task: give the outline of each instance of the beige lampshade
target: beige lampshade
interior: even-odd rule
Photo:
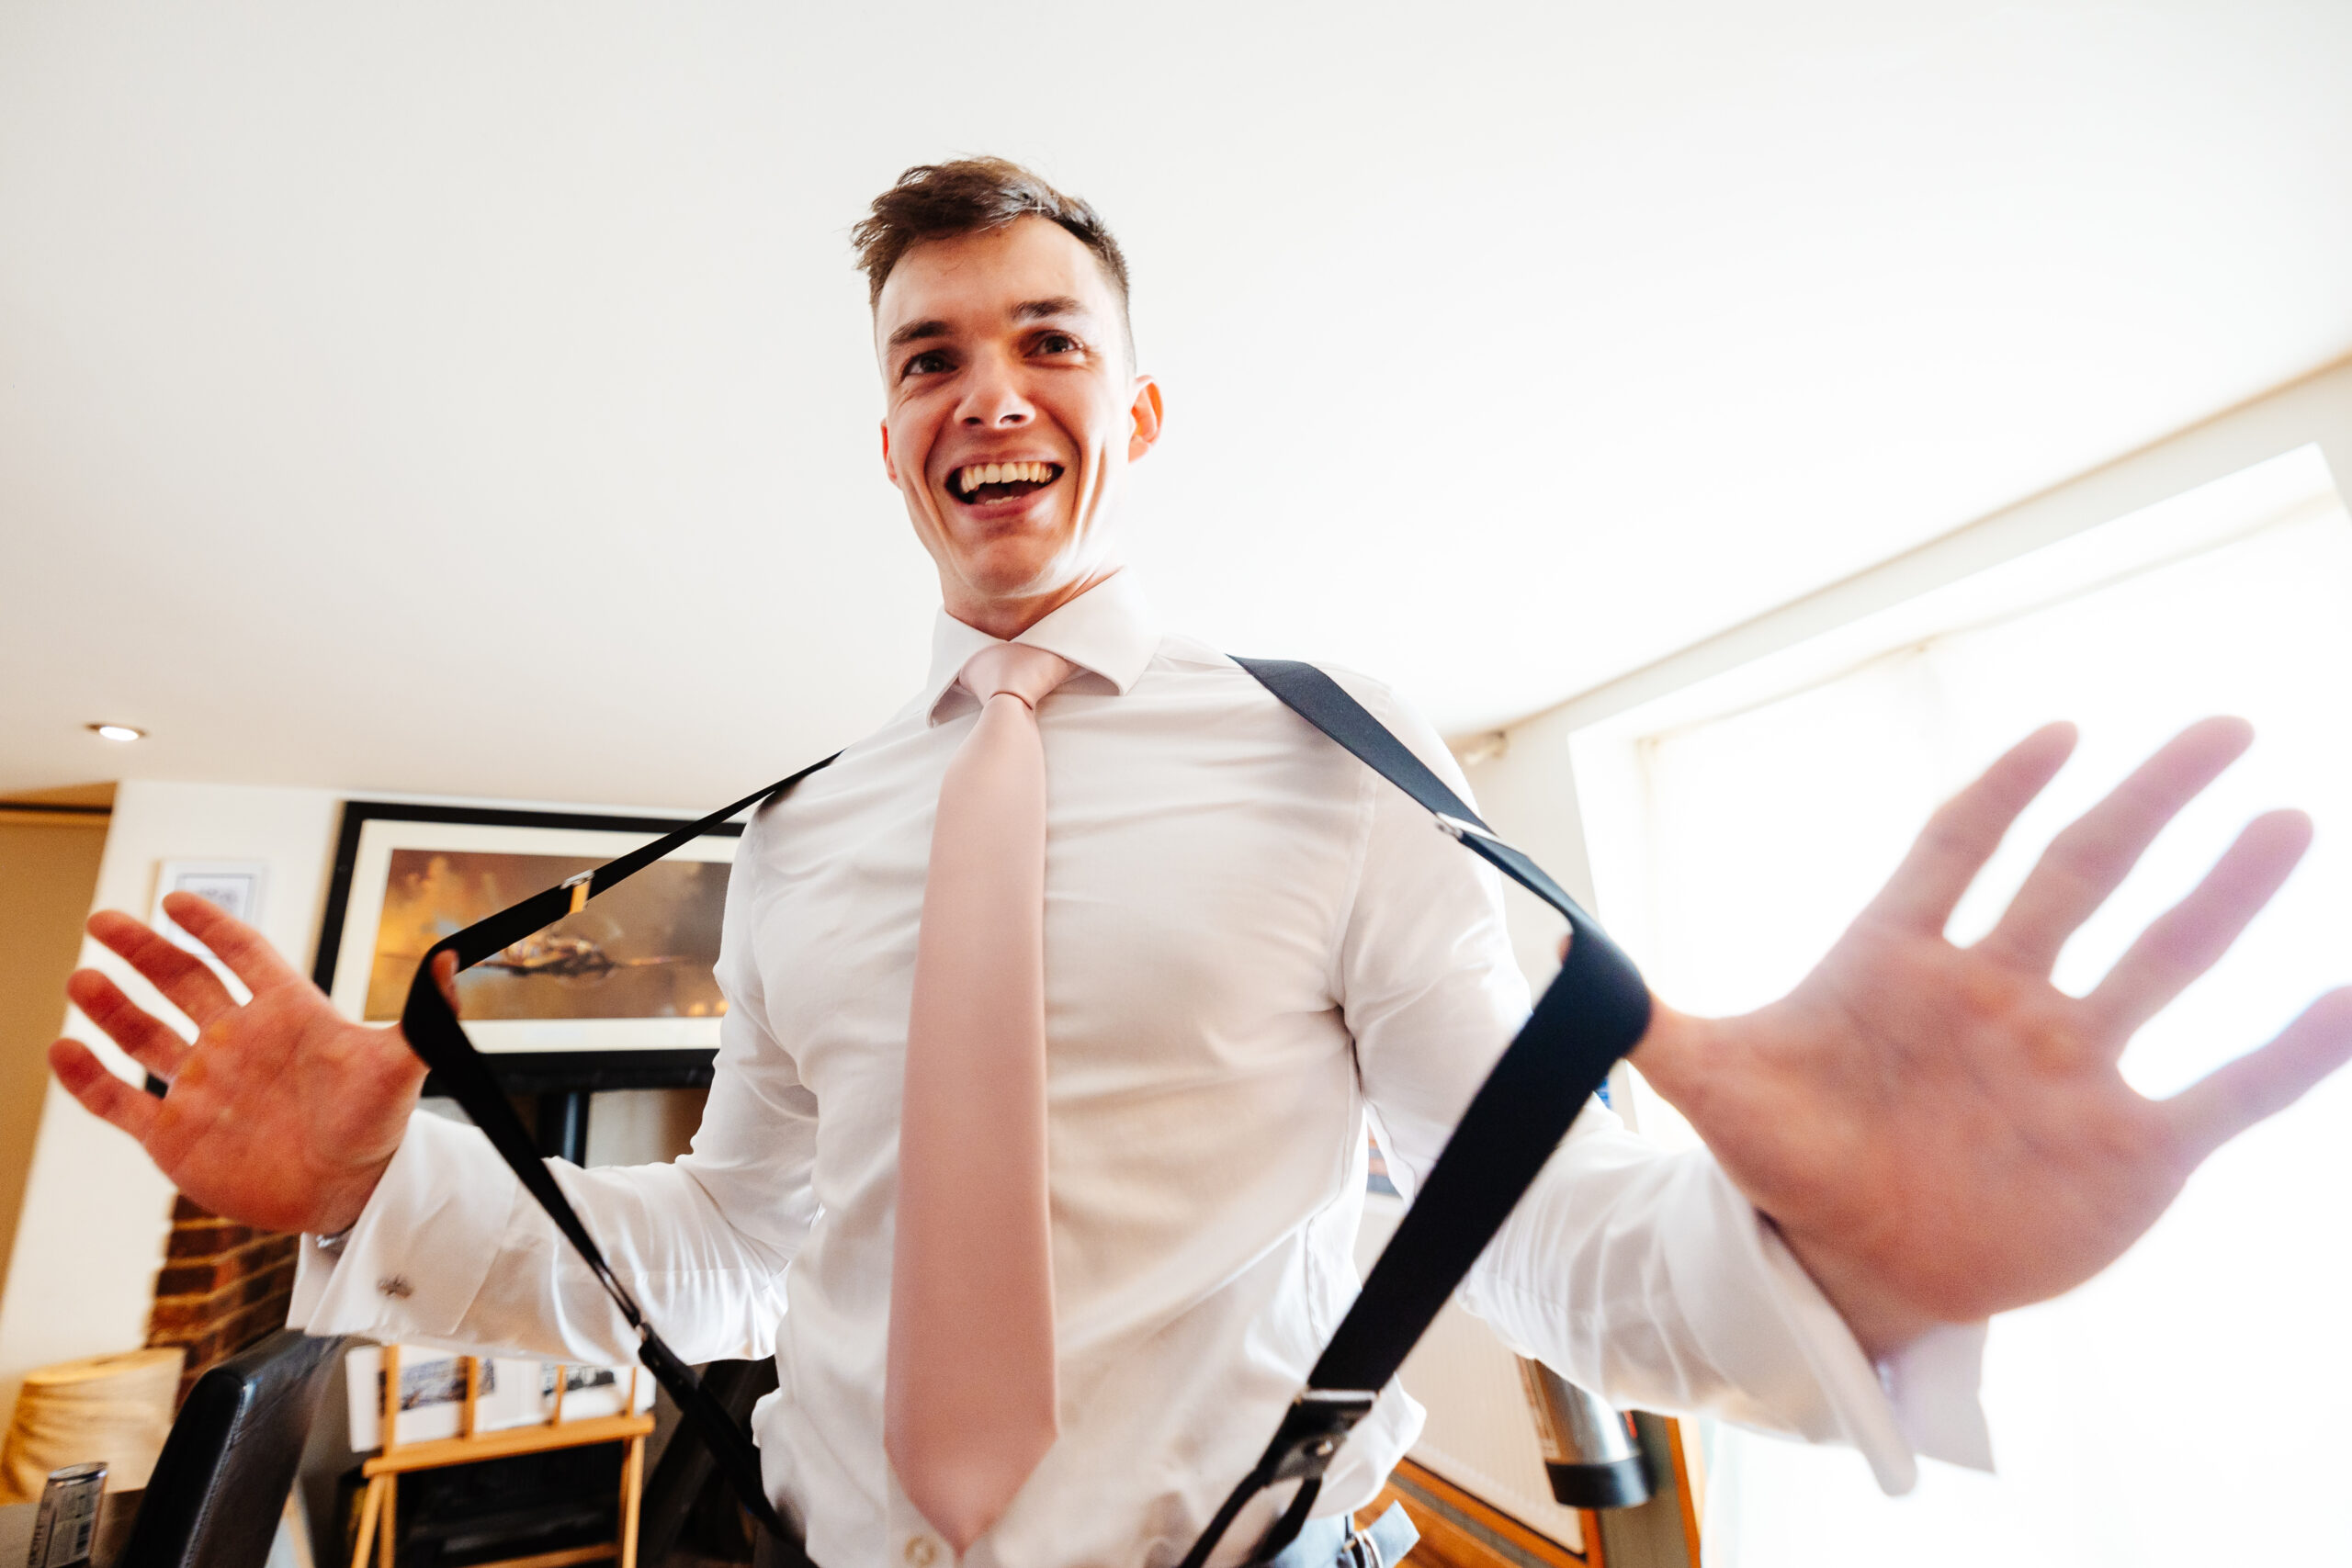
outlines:
[[[159,1348],[90,1358],[41,1368],[26,1376],[0,1457],[0,1504],[37,1500],[51,1470],[100,1460],[108,1465],[107,1491],[144,1487],[172,1424],[175,1393],[185,1359],[179,1348]]]

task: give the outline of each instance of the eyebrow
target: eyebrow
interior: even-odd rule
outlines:
[[[1085,305],[1075,297],[1058,296],[1023,301],[1012,308],[1011,316],[1014,321],[1031,321],[1071,315],[1084,316],[1088,313]],[[952,329],[946,321],[933,318],[910,322],[893,331],[887,340],[886,347],[894,351],[911,343],[952,336]]]
[[[944,320],[931,319],[905,324],[895,330],[887,340],[887,346],[893,350],[910,343],[949,335],[950,328]]]
[[[1063,296],[1025,301],[1014,307],[1011,315],[1017,321],[1034,321],[1066,315],[1082,315],[1086,313],[1085,306],[1077,298]]]

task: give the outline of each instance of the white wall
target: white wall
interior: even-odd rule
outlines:
[[[1480,815],[1501,837],[1533,858],[1574,898],[1590,908],[1594,891],[1566,730],[1528,727],[1507,731],[1502,745],[1464,767]],[[1511,935],[1519,964],[1535,986],[1546,983],[1557,967],[1557,943],[1566,927],[1559,915],[1507,879],[1505,885]]]
[[[51,1078],[47,1088],[0,1313],[0,1415],[11,1410],[25,1371],[59,1360],[119,1350],[142,1343],[174,1190],[134,1142],[85,1112]],[[263,929],[285,952],[305,958],[313,945],[336,819],[337,796],[327,791],[128,781],[119,787],[96,885],[95,908],[119,908],[145,918],[154,897],[157,863],[168,857],[266,861],[270,871]],[[170,1010],[127,965],[85,938],[81,963],[112,973],[136,1000]],[[141,1075],[75,1011],[66,1012],[65,1032],[89,1042],[127,1078]]]
[[[1575,730],[2062,539],[2182,494],[2306,445],[2318,446],[2341,491],[2352,494],[2352,360],[2344,360],[2059,485],[1982,518],[1866,570],[1742,623],[1506,728],[1507,750],[1487,773],[1496,779],[1566,758],[1548,739]]]

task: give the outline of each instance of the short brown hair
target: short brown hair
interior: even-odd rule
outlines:
[[[891,186],[873,200],[868,216],[850,231],[860,267],[868,278],[870,305],[876,305],[888,276],[908,250],[920,243],[999,228],[1027,215],[1048,219],[1076,238],[1095,258],[1114,287],[1132,353],[1132,328],[1125,323],[1130,279],[1121,248],[1093,209],[1084,200],[1062,194],[1034,173],[1006,159],[979,157],[908,167]]]

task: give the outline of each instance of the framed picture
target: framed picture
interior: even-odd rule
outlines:
[[[521,1092],[707,1084],[725,1005],[714,977],[728,877],[741,829],[732,823],[703,836],[563,920],[462,973],[458,981],[459,1017],[505,1089]],[[418,963],[435,942],[528,896],[618,856],[679,826],[667,819],[349,801],[345,805],[313,977],[348,1018],[369,1022],[396,1021]]]
[[[204,897],[234,917],[251,925],[261,920],[269,867],[267,862],[190,860],[164,860],[159,865],[155,908],[160,916],[162,897],[173,892],[187,892]]]

